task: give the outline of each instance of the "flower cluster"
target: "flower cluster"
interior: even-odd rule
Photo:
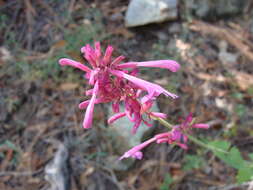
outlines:
[[[163,143],[174,144],[179,146],[184,149],[188,148],[186,144],[188,140],[187,134],[189,134],[190,133],[192,128],[197,128],[208,129],[209,125],[201,123],[197,124],[194,124],[192,114],[189,114],[185,120],[182,124],[173,126],[171,131],[155,135],[154,137],[146,141],[141,144],[134,147],[128,151],[124,153],[124,155],[120,157],[120,160],[125,158],[129,158],[130,157],[138,159],[142,159],[143,155],[144,154],[140,151],[144,148],[155,141],[158,144]]]
[[[125,57],[121,56],[112,59],[113,47],[109,45],[106,49],[104,55],[102,53],[100,43],[96,41],[94,49],[89,44],[80,49],[90,66],[89,67],[79,62],[65,58],[60,59],[59,64],[63,66],[68,65],[81,70],[85,72],[85,77],[93,88],[86,91],[86,95],[91,96],[91,99],[78,104],[80,109],[86,109],[83,125],[84,128],[90,128],[92,125],[93,112],[95,104],[111,102],[115,115],[108,119],[108,123],[111,123],[120,118],[126,116],[133,124],[132,132],[135,134],[142,121],[148,126],[152,126],[149,122],[145,120],[143,116],[146,115],[149,120],[151,116],[165,118],[165,114],[150,111],[153,103],[158,95],[163,94],[172,98],[176,98],[178,96],[168,91],[156,84],[137,78],[138,71],[137,67],[149,67],[164,68],[176,73],[181,66],[176,62],[172,60],[164,60],[141,62],[130,62],[122,63]],[[124,112],[120,112],[119,105],[122,101],[125,106]]]
[[[173,72],[179,71],[180,66],[178,63],[172,60],[162,60],[142,62],[130,62],[122,63],[125,57],[121,56],[112,59],[113,48],[112,46],[108,46],[103,54],[101,50],[100,43],[96,41],[94,49],[89,44],[80,49],[90,66],[90,68],[79,62],[65,58],[60,59],[59,63],[63,66],[68,65],[86,72],[84,76],[92,88],[86,91],[86,95],[92,97],[88,100],[84,101],[79,104],[79,109],[86,109],[83,125],[84,128],[91,128],[94,108],[95,104],[104,103],[112,103],[112,109],[115,115],[108,119],[108,123],[110,124],[122,117],[127,117],[133,123],[132,132],[134,135],[142,122],[151,127],[150,119],[159,119],[161,120],[166,118],[166,114],[158,112],[152,112],[151,108],[154,102],[161,93],[174,99],[178,97],[177,96],[158,85],[141,79],[137,77],[138,71],[138,67],[153,67],[167,69]],[[177,145],[184,149],[187,149],[188,136],[192,128],[201,128],[206,129],[210,127],[206,124],[194,124],[192,115],[190,114],[183,123],[172,127],[171,131],[159,134],[126,152],[120,159],[132,157],[138,159],[142,159],[143,155],[141,150],[153,142],[173,144]],[[120,103],[124,104],[125,110],[120,112]]]

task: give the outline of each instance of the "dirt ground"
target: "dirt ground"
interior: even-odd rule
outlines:
[[[108,105],[98,105],[95,112],[93,129],[85,130],[81,127],[84,112],[78,109],[78,104],[85,99],[84,92],[88,85],[80,71],[60,67],[57,62],[61,57],[68,57],[85,63],[80,54],[80,46],[100,40],[104,47],[110,43],[116,50],[114,56],[123,55],[129,60],[141,61],[159,59],[172,59],[181,63],[181,71],[172,74],[159,69],[141,69],[141,77],[170,89],[181,97],[174,102],[162,96],[158,99],[159,110],[168,114],[170,121],[176,123],[180,117],[192,112],[200,122],[208,122],[212,127],[207,131],[197,131],[195,135],[207,140],[220,139],[229,141],[240,150],[245,159],[249,159],[248,154],[253,152],[253,114],[253,33],[250,33],[250,12],[247,8],[239,15],[208,21],[194,17],[189,19],[181,14],[176,21],[150,25],[128,29],[124,25],[124,15],[129,1],[118,0],[92,1],[70,0],[42,1],[18,0],[8,1],[0,0],[0,149],[0,189],[11,190],[49,189],[50,184],[45,178],[45,168],[52,160],[61,144],[67,149],[68,158],[63,169],[67,189],[109,190],[154,190],[158,189],[189,190],[243,190],[248,188],[248,183],[237,184],[236,179],[236,171],[214,156],[211,152],[190,143],[188,151],[167,145],[153,145],[145,149],[145,156],[143,160],[134,162],[127,170],[115,170],[112,166],[114,158],[120,156],[115,144],[106,131],[110,126],[106,124],[107,119]],[[157,124],[149,136],[165,129]]]

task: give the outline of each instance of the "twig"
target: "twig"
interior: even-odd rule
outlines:
[[[189,26],[190,29],[194,31],[197,31],[203,34],[213,35],[220,38],[220,39],[224,39],[229,42],[229,43],[235,47],[244,55],[250,60],[253,61],[253,53],[250,49],[249,45],[248,45],[240,38],[236,32],[230,29],[216,26],[200,21],[194,20]]]
[[[71,0],[68,7],[69,7],[68,10],[69,18],[74,9],[75,1],[77,0]]]
[[[54,11],[47,3],[42,0],[38,0],[37,3],[38,3],[44,8],[48,11],[49,15],[50,13],[54,18],[56,20],[58,16],[57,15]]]
[[[236,188],[245,187],[250,185],[252,183],[250,182],[244,182],[246,183],[238,184],[233,184],[220,187],[212,187],[207,190],[230,190]]]
[[[0,173],[0,177],[5,176],[16,176],[14,177],[19,176],[29,176],[37,174],[43,171],[43,169],[38,169],[40,170],[32,171],[17,172],[7,171],[1,171]]]
[[[26,17],[27,21],[29,28],[28,26],[27,41],[27,46],[28,50],[31,50],[32,48],[32,37],[33,27],[34,21],[33,17],[36,15],[36,11],[35,10],[32,6],[30,0],[25,0],[24,3],[25,1],[26,11]]]
[[[90,163],[86,165],[93,165],[109,173],[111,178],[109,178],[106,176],[104,176],[108,178],[107,179],[111,180],[118,188],[120,190],[124,190],[120,183],[119,182],[114,172],[114,171],[109,168],[106,167],[102,165],[97,162],[95,162],[88,160],[85,159],[85,162]]]

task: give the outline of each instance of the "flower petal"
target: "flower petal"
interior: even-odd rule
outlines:
[[[140,155],[140,151],[147,146],[153,142],[156,141],[156,138],[152,138],[144,142],[139,145],[136,146],[132,148],[126,152],[124,153],[125,154],[118,159],[121,160],[125,158],[133,157],[134,158],[141,159],[143,155],[142,156],[142,152]]]
[[[95,69],[91,71],[90,74],[89,83],[90,85],[94,85],[96,78],[97,74],[99,73],[100,69]]]
[[[96,57],[95,50],[88,44],[86,45],[85,46],[81,48],[81,52],[85,54],[84,55],[85,59],[89,62],[92,67],[95,68],[96,66]]]
[[[113,51],[114,50],[112,46],[108,46],[105,52],[104,58],[103,59],[103,63],[104,61],[105,65],[108,65],[111,60],[111,58]]]
[[[121,61],[125,59],[125,57],[123,56],[118,56],[118,57],[113,60],[115,61],[112,61],[111,65],[118,65]]]
[[[163,113],[157,112],[150,112],[150,115],[156,117],[163,118],[161,119],[166,119],[167,115]]]
[[[144,90],[146,90],[148,92],[149,96],[147,100],[145,101],[148,101],[148,99],[152,99],[152,98],[160,95],[161,93],[167,96],[171,96],[173,98],[177,98],[178,96],[174,94],[169,92],[160,86],[156,84],[152,83],[149,82],[138,78],[127,74],[121,71],[115,70],[110,70],[110,72],[114,75],[118,77],[121,77],[126,79],[130,81]]]
[[[86,72],[91,72],[91,69],[88,67],[79,62],[69,59],[65,58],[63,58],[59,60],[59,64],[63,66],[68,65]]]
[[[117,102],[113,102],[112,105],[112,109],[114,113],[118,113],[120,109],[120,106],[118,100]]]
[[[114,115],[108,119],[108,124],[110,124],[117,120],[118,119],[123,117],[127,115],[126,114],[125,112],[120,112],[122,113],[118,113]]]
[[[91,128],[93,116],[94,106],[96,98],[96,97],[98,90],[98,82],[95,83],[97,84],[95,84],[92,97],[88,105],[85,115],[83,123],[83,128]]]
[[[134,122],[135,122],[134,126],[132,128],[131,132],[132,134],[136,134],[137,131],[141,123],[142,119],[140,118],[134,118]]]
[[[143,153],[140,151],[137,152],[131,156],[134,158],[140,160],[143,158]]]
[[[101,56],[101,49],[100,42],[95,42],[95,50],[96,60],[99,60]]]
[[[91,100],[87,100],[82,102],[79,104],[79,109],[86,109],[89,104]],[[103,102],[103,99],[99,98],[95,100],[95,104],[98,104]]]
[[[197,124],[192,125],[193,128],[198,128],[207,129],[211,126],[210,125],[201,123]]]
[[[127,68],[144,67],[151,67],[164,68],[168,69],[173,72],[175,72],[179,70],[180,68],[180,66],[176,61],[172,60],[159,60],[155,61],[139,62],[130,62],[121,64],[116,67],[120,69]]]

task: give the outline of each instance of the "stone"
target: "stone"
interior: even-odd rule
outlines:
[[[250,25],[250,31],[253,36],[253,18]]]
[[[144,25],[152,23],[159,23],[170,20],[176,20],[178,15],[178,8],[177,10],[178,1],[176,0],[132,0],[129,5],[126,14],[125,21],[125,25],[128,27],[132,27]]]
[[[221,62],[229,68],[231,67],[235,67],[236,64],[239,57],[239,54],[237,53],[232,53],[228,52],[228,46],[227,42],[222,40],[222,41],[219,42],[219,52],[218,57]]]
[[[180,24],[178,23],[171,23],[173,24],[169,25],[168,29],[168,33],[173,34],[177,34],[181,32],[182,30],[182,28]]]
[[[132,135],[131,131],[133,124],[127,117],[124,117],[119,119],[112,124],[110,124],[108,130],[105,131],[107,131],[107,135],[110,140],[113,145],[114,152],[116,152],[120,154],[121,155],[114,155],[107,158],[107,162],[109,163],[113,163],[114,164],[110,164],[114,170],[122,171],[126,171],[134,162],[134,160],[132,159],[125,159],[121,161],[118,160],[120,156],[133,147],[142,143],[142,138],[151,133],[155,126],[155,122],[153,120],[153,127],[150,127],[146,126],[142,121],[142,123],[138,129],[136,134]],[[159,108],[155,102],[151,110],[155,112],[159,112]],[[112,112],[111,105],[108,112],[109,113],[109,117],[113,115],[114,113]],[[122,111],[124,110],[124,106],[122,105],[121,104],[120,109]]]
[[[157,32],[156,34],[159,40],[164,41],[168,41],[169,39],[169,35],[167,33],[160,31],[161,32]]]

